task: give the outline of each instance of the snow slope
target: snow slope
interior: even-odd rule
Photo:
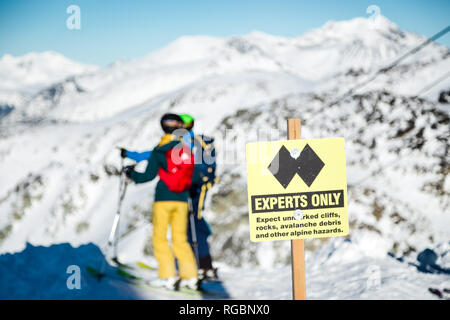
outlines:
[[[421,90],[450,71],[449,49],[435,44],[430,45],[395,68],[331,107],[330,103],[354,85],[371,77],[378,69],[424,41],[424,37],[400,30],[396,25],[384,18],[375,27],[369,19],[357,18],[349,21],[333,22],[296,38],[283,38],[257,32],[225,39],[202,36],[181,38],[168,46],[139,59],[118,62],[101,69],[74,69],[55,82],[51,71],[39,64],[47,74],[33,84],[33,71],[24,74],[30,75],[30,87],[42,88],[18,104],[0,122],[0,253],[17,253],[25,249],[26,243],[49,246],[68,242],[75,247],[91,242],[104,249],[116,207],[119,179],[104,167],[108,165],[119,166],[118,145],[134,150],[145,150],[153,147],[161,134],[158,120],[164,112],[188,112],[196,117],[196,131],[214,135],[217,141],[220,182],[211,190],[205,215],[213,227],[212,252],[223,271],[224,280],[239,288],[237,274],[246,273],[249,282],[257,280],[251,269],[266,270],[271,277],[289,277],[288,272],[269,273],[271,269],[288,270],[290,251],[288,242],[253,243],[249,242],[244,150],[246,141],[283,139],[286,135],[285,119],[289,117],[303,118],[302,137],[309,138],[340,136],[346,138],[346,146],[351,238],[354,261],[336,260],[336,273],[344,272],[351,262],[356,264],[353,276],[359,287],[364,280],[363,270],[374,263],[399,272],[406,272],[408,282],[416,272],[387,257],[387,252],[399,256],[414,256],[423,249],[446,245],[450,237],[448,144],[449,104],[438,100],[439,93],[450,88],[448,77],[421,95]],[[130,185],[124,202],[119,257],[127,262],[151,258],[151,206],[155,181],[142,185]],[[310,297],[325,298],[344,298],[357,297],[340,286],[327,291],[318,285]],[[20,95],[28,89],[11,80],[10,92]],[[312,252],[324,245],[320,240],[306,241],[307,250]],[[247,293],[244,282],[233,296],[244,298]],[[384,297],[371,290],[361,292],[365,298]],[[315,258],[310,260],[312,275],[320,265]],[[19,79],[22,73],[11,68],[11,79]],[[336,249],[336,258],[352,254]],[[387,289],[397,285],[393,279],[386,280]],[[433,278],[427,276],[417,283],[418,287]],[[275,297],[288,298],[284,290]],[[263,290],[259,295],[266,298],[269,294]],[[137,170],[146,168],[143,162]]]
[[[115,273],[114,268],[107,266],[105,270],[114,277],[105,277],[100,282],[86,271],[87,266],[100,268],[104,258],[99,248],[92,244],[73,247],[69,244],[65,243],[48,247],[35,247],[29,244],[21,253],[0,255],[0,299],[178,299],[209,299],[214,297],[203,295],[189,295],[145,288],[124,282]],[[442,289],[450,287],[450,279],[448,275],[419,273],[415,267],[392,259],[376,259],[366,255],[348,240],[335,239],[306,258],[307,299],[438,299],[427,291],[429,287]],[[268,300],[291,299],[291,267],[285,266],[267,269],[241,268],[232,268],[220,263],[224,289],[231,299],[264,299]],[[67,272],[68,267],[74,265],[80,267],[80,289],[69,289],[66,282],[73,283],[72,278],[73,272]],[[439,264],[450,266],[448,247],[447,254],[439,255]],[[155,276],[154,272],[141,272],[149,279]]]

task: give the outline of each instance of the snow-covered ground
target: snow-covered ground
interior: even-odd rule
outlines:
[[[450,188],[448,147],[450,103],[438,97],[450,89],[450,78],[441,78],[450,71],[449,48],[431,44],[335,105],[329,105],[351,87],[368,79],[379,69],[423,42],[423,36],[403,31],[383,16],[375,27],[371,20],[359,18],[347,21],[332,22],[296,38],[277,37],[258,32],[229,38],[198,36],[182,37],[166,47],[138,59],[117,62],[102,69],[70,61],[56,53],[31,54],[21,57],[3,56],[0,61],[0,244],[0,266],[21,274],[25,265],[33,266],[28,276],[1,278],[0,287],[10,297],[39,297],[39,275],[54,274],[56,288],[49,284],[49,297],[71,297],[156,298],[160,296],[116,282],[94,283],[85,276],[85,290],[76,293],[65,288],[65,268],[71,258],[81,265],[92,262],[81,257],[85,255],[101,260],[101,252],[89,242],[104,248],[117,204],[118,180],[104,166],[119,165],[118,145],[136,150],[147,150],[156,144],[160,135],[159,118],[165,112],[188,112],[196,118],[196,132],[214,135],[217,141],[220,182],[209,192],[205,214],[214,231],[211,243],[213,255],[232,298],[290,298],[289,241],[253,244],[249,240],[245,164],[245,142],[268,139],[254,134],[264,130],[274,132],[273,141],[286,137],[285,120],[289,117],[302,117],[302,138],[315,138],[339,136],[346,138],[347,173],[351,243],[335,239],[324,245],[319,241],[306,241],[308,297],[315,299],[350,298],[428,298],[427,286],[446,285],[449,276],[424,274],[406,263],[400,263],[387,253],[414,261],[418,253],[428,248],[447,251],[450,237]],[[152,260],[150,215],[154,187],[154,183],[129,186],[124,202],[119,257],[125,261]],[[368,284],[368,271],[380,273],[379,285]],[[427,90],[422,91],[439,78],[443,80]],[[48,248],[25,247],[27,243]],[[35,260],[41,251],[45,260]]]
[[[259,267],[247,268],[234,268],[219,262],[220,274],[224,289],[220,292],[223,296],[191,295],[146,288],[125,282],[109,266],[105,270],[114,277],[106,276],[99,281],[86,271],[87,266],[100,268],[104,257],[98,247],[93,244],[83,245],[75,248],[66,243],[44,247],[35,247],[29,244],[22,253],[0,255],[0,299],[222,299],[264,299],[268,300],[291,299],[291,269],[288,265],[267,269]],[[439,255],[437,262],[440,266],[447,269],[447,274],[437,274],[418,272],[416,267],[404,262],[400,262],[393,258],[374,258],[365,254],[349,240],[337,238],[332,240],[315,252],[307,255],[306,264],[307,298],[312,299],[438,299],[429,292],[427,288],[450,288],[450,255],[447,248],[440,248],[441,252],[448,252]],[[72,265],[80,267],[80,287],[69,289],[74,280],[70,278],[74,273],[66,270]],[[142,271],[139,275],[150,279],[156,275],[153,271]]]

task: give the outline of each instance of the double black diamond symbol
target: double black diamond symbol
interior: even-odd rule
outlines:
[[[293,158],[285,146],[283,145],[268,167],[269,170],[284,188],[288,188],[287,187],[295,175],[297,173],[309,188],[324,166],[324,162],[320,159],[310,146],[307,144],[297,158]]]

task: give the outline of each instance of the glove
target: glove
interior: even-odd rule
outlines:
[[[123,168],[123,173],[128,177],[130,177],[131,172],[134,171],[135,165],[129,165],[131,166],[127,166]]]
[[[126,158],[127,156],[127,150],[123,148],[120,148],[120,155],[122,158]]]

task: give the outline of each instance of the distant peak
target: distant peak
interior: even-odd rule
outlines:
[[[276,37],[275,35],[269,34],[262,31],[256,30],[254,30],[244,35],[245,37],[258,38],[267,38]]]
[[[377,16],[365,17],[357,17],[349,20],[337,21],[332,20],[327,22],[323,27],[318,29],[337,29],[356,32],[363,31],[360,29],[376,29],[380,30],[399,29],[397,25],[381,14]]]

